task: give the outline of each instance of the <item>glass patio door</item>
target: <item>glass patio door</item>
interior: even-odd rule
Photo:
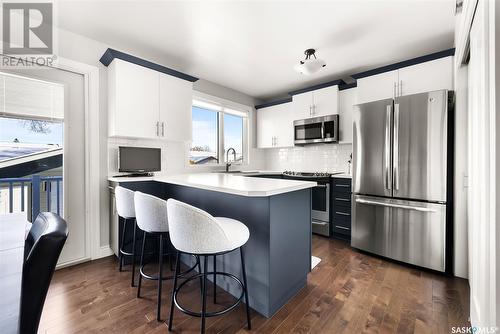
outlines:
[[[0,213],[25,211],[27,219],[32,221],[40,211],[50,211],[61,215],[68,223],[69,235],[59,260],[59,265],[69,264],[86,260],[89,256],[87,231],[85,215],[85,105],[84,76],[72,72],[50,68],[6,70],[0,72],[0,83],[3,93],[0,93]]]

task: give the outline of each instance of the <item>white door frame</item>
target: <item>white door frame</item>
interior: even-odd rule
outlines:
[[[85,123],[85,199],[85,237],[86,237],[84,257],[76,260],[59,264],[58,268],[68,266],[102,257],[100,243],[100,210],[99,167],[100,163],[99,158],[99,68],[95,66],[90,65],[64,58],[58,56],[57,63],[52,67],[73,72],[83,75],[84,79]]]

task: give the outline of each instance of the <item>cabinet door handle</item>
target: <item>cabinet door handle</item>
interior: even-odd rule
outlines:
[[[161,126],[162,128],[162,137],[164,137],[165,127],[164,123],[163,121]]]
[[[401,79],[400,82],[400,87],[399,96],[402,96],[403,94],[403,90],[402,92],[403,84]]]
[[[394,82],[393,93],[393,94],[394,99],[397,95],[396,94],[396,82]]]
[[[159,136],[159,121],[157,121],[156,124],[156,136]]]
[[[335,225],[336,228],[346,230],[350,230],[350,228],[345,227],[337,225]]]
[[[351,200],[349,199],[335,197],[335,200],[348,202]]]
[[[312,108],[311,104],[309,108],[310,113],[310,117],[312,114]]]
[[[347,213],[336,211],[335,213],[340,215],[349,216],[352,214],[348,213]]]

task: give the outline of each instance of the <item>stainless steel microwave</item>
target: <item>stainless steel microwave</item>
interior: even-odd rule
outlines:
[[[294,143],[297,145],[320,143],[331,143],[338,142],[339,130],[339,115],[330,115],[326,116],[318,117],[294,121]]]

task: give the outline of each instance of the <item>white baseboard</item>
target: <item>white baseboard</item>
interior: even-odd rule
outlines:
[[[105,245],[100,247],[100,250],[99,255],[93,260],[109,256],[114,255],[114,254],[110,246],[109,245]]]

